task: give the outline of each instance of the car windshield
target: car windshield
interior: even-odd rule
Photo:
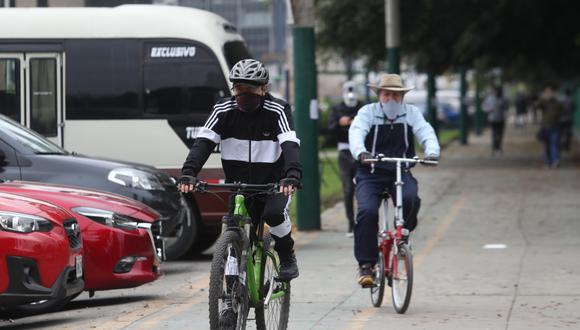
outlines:
[[[14,139],[24,146],[32,150],[36,154],[68,154],[66,151],[42,136],[37,133],[2,115],[0,115],[0,130]]]

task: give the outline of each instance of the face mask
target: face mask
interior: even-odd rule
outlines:
[[[395,120],[398,114],[401,112],[402,108],[402,103],[399,103],[393,100],[391,100],[385,103],[381,103],[381,105],[385,112],[388,119],[391,120]]]
[[[236,102],[240,111],[247,112],[252,112],[258,109],[258,108],[261,104],[262,100],[262,96],[256,94],[250,93],[243,93],[236,96],[235,97]]]
[[[343,100],[346,106],[351,108],[357,105],[357,97],[355,93],[353,92],[348,92],[343,95]]]

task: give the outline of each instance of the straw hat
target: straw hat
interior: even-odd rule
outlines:
[[[414,86],[406,87],[403,86],[402,81],[400,76],[396,74],[387,74],[383,75],[379,84],[378,85],[368,84],[369,87],[378,94],[381,89],[395,91],[407,92],[415,88]]]

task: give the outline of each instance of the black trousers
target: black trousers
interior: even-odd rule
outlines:
[[[339,153],[338,160],[340,172],[340,176],[342,183],[344,205],[348,222],[348,232],[352,232],[354,228],[354,200],[355,186],[353,180],[356,174],[356,160],[352,156],[350,150],[340,150]]]
[[[492,150],[494,151],[498,151],[502,150],[502,144],[505,126],[505,121],[500,121],[502,122],[491,122],[490,125],[492,129]]]
[[[355,256],[360,265],[367,263],[376,264],[378,257],[378,240],[377,235],[379,228],[379,209],[382,199],[382,194],[387,188],[394,202],[396,198],[395,176],[373,174],[358,172],[356,178],[356,195],[358,206],[354,236],[355,236],[354,248]],[[406,171],[402,173],[403,189],[402,199],[403,207],[403,215],[405,222],[404,227],[412,231],[417,225],[417,217],[420,207],[420,199],[418,196],[418,187],[417,180],[412,176],[411,172]],[[394,208],[391,208],[390,217],[394,216]]]
[[[293,251],[294,242],[291,236],[291,220],[289,216],[288,209],[291,201],[291,197],[287,197],[282,194],[266,195],[261,195],[250,197],[246,197],[245,204],[253,223],[256,228],[262,218],[270,227],[269,231],[276,244],[274,248],[281,257],[287,256],[289,252]],[[233,211],[234,203],[233,194],[230,198],[230,211]]]

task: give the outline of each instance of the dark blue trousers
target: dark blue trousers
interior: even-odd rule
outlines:
[[[367,171],[358,169],[356,177],[356,198],[358,207],[358,211],[356,217],[354,234],[355,234],[354,250],[356,258],[360,265],[366,263],[370,263],[374,265],[377,261],[378,255],[377,247],[378,243],[377,233],[379,228],[378,224],[380,203],[382,194],[387,188],[393,200],[393,205],[396,200],[396,188],[395,184],[396,179],[396,175],[372,174]],[[405,227],[411,231],[417,226],[417,215],[420,205],[417,182],[410,172],[403,171],[402,175],[403,187],[403,214],[405,221]],[[389,218],[394,217],[394,208],[389,209]]]

